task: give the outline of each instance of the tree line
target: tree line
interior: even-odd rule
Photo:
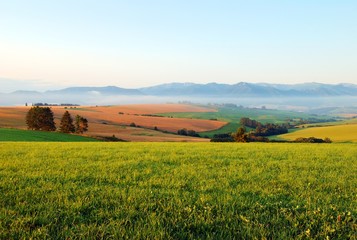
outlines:
[[[28,111],[26,115],[26,122],[28,129],[34,130],[47,131],[56,131],[57,129],[54,120],[54,114],[50,107],[43,107],[35,106]],[[59,132],[68,133],[75,133],[82,134],[88,130],[88,120],[80,115],[76,115],[74,120],[68,111],[65,111],[60,121]]]
[[[251,128],[255,128],[254,132],[254,136],[269,136],[287,133],[290,126],[287,124],[274,124],[270,123],[264,124],[255,120],[253,120],[249,118],[241,118],[240,121],[241,126],[249,127]]]
[[[187,136],[196,137],[200,137],[200,136],[196,131],[192,130],[188,130],[185,128],[178,130],[177,133],[179,135]]]
[[[212,142],[271,142],[267,137],[268,136],[283,134],[288,132],[289,124],[273,124],[271,123],[263,124],[255,120],[250,119],[245,117],[240,119],[240,123],[241,127],[238,128],[236,132],[232,133],[219,134],[215,134],[211,141]],[[319,143],[332,143],[331,139],[328,138],[322,139],[312,137],[308,138],[299,138],[291,142]],[[246,127],[252,128],[254,129],[248,132]],[[270,140],[273,142],[275,140]]]
[[[264,124],[258,121],[246,117],[240,118],[240,123],[241,127],[239,127],[235,133],[215,134],[211,141],[214,142],[267,142],[270,140],[266,137],[269,136],[287,133],[289,125],[287,124],[274,124],[270,123]],[[247,127],[253,129],[247,133]]]

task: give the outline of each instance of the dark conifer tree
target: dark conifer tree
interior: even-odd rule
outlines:
[[[85,133],[84,132],[88,131],[88,121],[87,119],[82,117],[78,115],[77,114],[75,121],[75,132],[81,134]]]
[[[42,125],[41,130],[48,131],[55,131],[56,129],[54,121],[54,115],[52,111],[49,107],[42,108],[43,112],[42,113]]]
[[[63,115],[61,119],[60,126],[60,131],[64,133],[73,133],[75,130],[75,126],[73,124],[73,120],[69,112],[67,110]]]

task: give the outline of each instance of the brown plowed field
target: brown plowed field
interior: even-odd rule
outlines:
[[[216,112],[217,110],[213,108],[202,107],[198,106],[183,104],[134,104],[132,105],[111,106],[89,107],[88,108],[88,109],[92,109],[98,111],[108,112],[108,110],[115,113],[122,112],[128,114],[155,114],[159,113],[182,112]]]
[[[149,114],[154,115],[158,113],[177,112],[204,112],[217,111],[214,109],[201,107],[197,106],[181,104],[151,104],[145,105],[104,106],[94,107],[90,106],[86,107],[81,106],[76,108],[52,107],[55,117],[56,125],[59,126],[59,119],[67,109],[73,117],[78,114],[88,119],[89,123],[89,130],[86,135],[93,136],[110,136],[114,135],[119,138],[131,141],[208,141],[205,139],[179,136],[172,134],[163,133],[162,131],[171,132],[176,132],[180,129],[185,128],[189,130],[194,130],[198,132],[208,131],[217,129],[225,125],[225,122],[208,120],[193,119],[175,118],[152,116],[144,116],[141,114]],[[26,113],[30,107],[0,107],[0,127],[26,128],[25,121],[25,117]],[[131,123],[134,123],[141,128],[128,127]],[[160,131],[154,131],[154,127],[157,127]]]

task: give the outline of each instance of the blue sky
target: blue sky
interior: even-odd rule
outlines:
[[[31,89],[51,89],[60,87],[84,85],[95,86],[114,85],[124,87],[139,87],[171,82],[187,82],[206,83],[210,82],[229,83],[242,82],[295,83],[310,82],[335,83],[344,82],[357,83],[357,1],[331,0],[229,1],[203,1],[111,0],[94,1],[90,0],[63,0],[59,1],[37,0],[0,0],[0,80],[2,84],[1,92],[24,88]]]

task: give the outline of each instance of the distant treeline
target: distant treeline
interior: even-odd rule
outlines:
[[[184,128],[179,130],[178,130],[177,134],[180,135],[187,136],[196,137],[200,137],[200,136],[196,131],[192,130],[188,130]]]
[[[288,124],[270,124],[272,123],[263,124],[255,120],[250,119],[245,117],[240,119],[240,123],[241,127],[237,129],[236,133],[215,134],[211,140],[211,142],[287,142],[289,141],[280,140],[274,140],[270,141],[266,136],[270,136],[287,133],[289,128],[292,127]],[[313,137],[307,138],[298,138],[294,141],[290,141],[289,142],[306,143],[329,143],[333,142],[329,138],[321,139]],[[254,129],[249,132],[248,133],[246,127]]]
[[[313,137],[305,138],[301,137],[296,139],[292,142],[305,143],[330,143],[332,142],[330,138],[328,138],[322,139]]]
[[[249,118],[241,118],[240,121],[241,126],[249,127],[251,128],[255,128],[255,130],[252,134],[255,136],[269,136],[287,133],[290,126],[289,124],[274,124],[270,123],[266,124],[265,125],[255,120],[253,120]]]
[[[332,141],[329,137],[324,139],[312,137],[304,138],[301,137],[296,139],[292,141],[282,140],[271,140],[265,137],[257,136],[252,135],[254,134],[249,133],[245,133],[245,132],[244,128],[239,128],[237,132],[238,133],[228,134],[215,134],[213,138],[212,137],[211,142],[265,142],[296,143],[332,143]]]
[[[40,103],[33,103],[32,106],[81,106],[78,104],[65,103],[57,104],[41,103]],[[27,107],[27,102],[26,105]]]

